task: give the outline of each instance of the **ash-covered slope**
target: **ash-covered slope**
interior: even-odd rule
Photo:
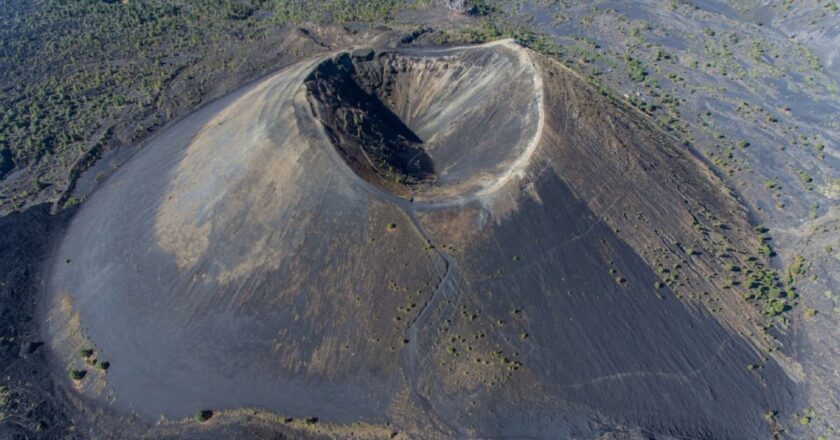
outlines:
[[[757,314],[719,274],[721,259],[745,257],[751,235],[745,212],[712,174],[638,114],[611,102],[569,71],[506,40],[476,47],[348,52],[302,62],[199,112],[162,134],[111,178],[82,206],[56,252],[47,288],[50,296],[46,325],[53,353],[69,368],[90,370],[79,391],[121,411],[134,411],[147,418],[186,416],[202,408],[259,407],[281,413],[343,423],[359,420],[390,426],[413,437],[592,437],[618,429],[685,438],[764,438],[772,428],[763,414],[789,409],[795,386],[778,364],[755,349],[773,341],[745,338],[757,326]],[[106,373],[86,366],[77,353],[86,347],[111,364]]]

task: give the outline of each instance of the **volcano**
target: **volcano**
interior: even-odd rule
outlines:
[[[106,373],[91,368],[79,391],[109,408],[151,420],[189,416],[201,409],[254,408],[341,424],[359,421],[390,426],[412,438],[591,438],[620,429],[676,438],[766,438],[771,431],[765,413],[788,408],[795,384],[783,358],[766,357],[762,349],[773,342],[759,337],[760,315],[723,276],[725,262],[748,258],[755,241],[748,214],[729,189],[678,141],[639,112],[619,102],[563,66],[508,39],[478,46],[417,48],[354,48],[304,60],[198,111],[153,139],[87,199],[68,227],[49,267],[44,325],[53,355],[69,368],[85,368],[78,350],[90,349],[110,363]]]

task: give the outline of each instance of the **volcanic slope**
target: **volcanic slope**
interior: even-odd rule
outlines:
[[[155,138],[86,201],[69,226],[49,266],[45,327],[52,352],[62,368],[89,370],[78,390],[116,411],[132,411],[148,419],[187,416],[202,408],[258,407],[295,417],[314,416],[337,424],[363,420],[423,438],[517,436],[555,438],[596,436],[616,429],[692,438],[765,438],[772,428],[763,414],[790,411],[797,388],[785,355],[768,358],[760,351],[776,342],[759,335],[760,316],[723,277],[721,258],[746,257],[754,243],[746,213],[712,173],[641,115],[608,99],[564,67],[506,40],[479,46],[448,48],[357,49],[306,60],[201,110]],[[106,372],[86,366],[78,351],[87,347],[111,365]],[[690,299],[697,294],[716,306]]]

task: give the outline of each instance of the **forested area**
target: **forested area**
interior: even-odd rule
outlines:
[[[52,199],[67,185],[69,168],[93,152],[142,139],[154,129],[200,104],[214,85],[246,71],[259,71],[248,51],[268,42],[286,23],[298,22],[386,21],[401,10],[424,5],[423,0],[377,0],[371,1],[333,0],[314,2],[287,0],[214,0],[197,2],[181,0],[115,1],[91,0],[45,0],[40,2],[0,0],[0,179],[6,178],[14,171],[24,169],[26,175],[0,186],[0,208],[9,209],[19,206],[43,192],[40,199]]]

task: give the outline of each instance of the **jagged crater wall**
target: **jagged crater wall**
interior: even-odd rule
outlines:
[[[484,191],[508,176],[518,159],[531,153],[539,134],[541,93],[539,80],[529,59],[522,52],[499,46],[452,52],[394,51],[377,52],[363,51],[341,54],[319,65],[306,80],[310,102],[343,159],[362,178],[398,195],[415,197],[421,200],[466,199]]]

